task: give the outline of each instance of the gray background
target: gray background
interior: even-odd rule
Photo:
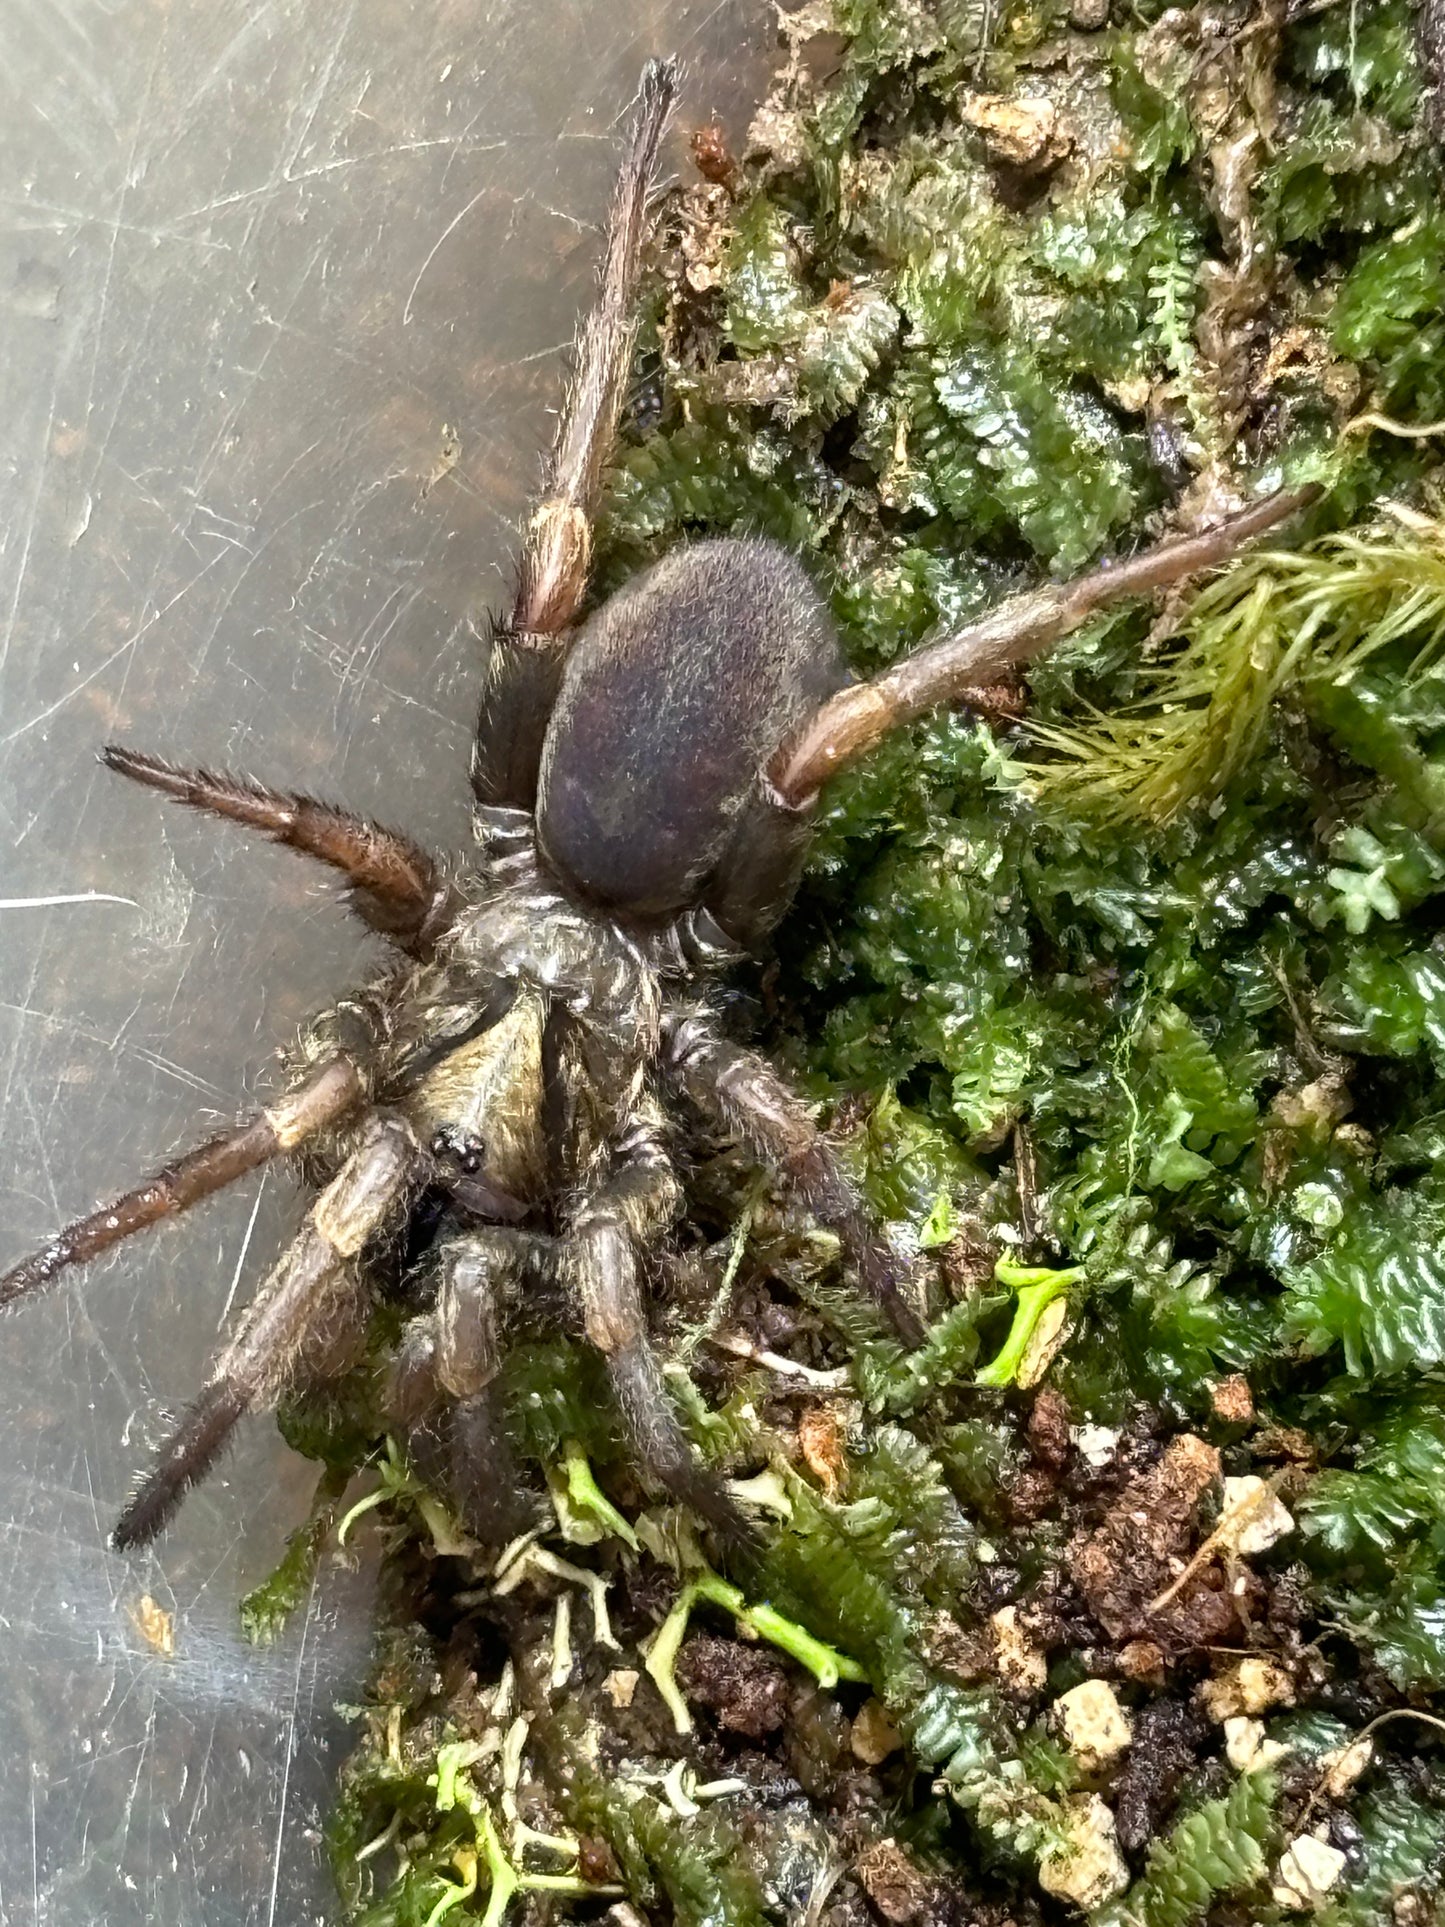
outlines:
[[[613,128],[647,52],[677,50],[691,63],[683,129],[717,105],[740,126],[772,60],[767,0],[429,0],[0,0],[0,899],[109,891],[131,902],[0,908],[0,1264],[236,1108],[295,1021],[367,967],[372,953],[300,861],[185,816],[95,767],[107,737],[318,789],[454,847],[466,836],[465,762],[479,655],[470,618],[500,588],[591,267],[614,160]],[[118,1559],[103,1544],[134,1471],[200,1377],[228,1305],[255,1285],[295,1203],[275,1174],[126,1249],[0,1324],[0,1918],[9,1923],[302,1923],[331,1913],[315,1828],[346,1734],[332,1706],[356,1695],[365,1660],[370,1575],[326,1567],[304,1622],[267,1654],[239,1641],[236,1600],[271,1567],[304,1507],[311,1476],[261,1419],[151,1557]],[[175,1656],[154,1653],[130,1616],[147,1592],[176,1616]]]

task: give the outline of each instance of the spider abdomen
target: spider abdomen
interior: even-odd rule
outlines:
[[[663,917],[699,902],[730,848],[767,756],[793,725],[847,681],[847,671],[824,604],[797,557],[770,540],[734,538],[701,542],[674,551],[611,597],[586,623],[571,652],[544,743],[537,808],[538,837],[545,856],[561,876],[599,904],[640,917]]]

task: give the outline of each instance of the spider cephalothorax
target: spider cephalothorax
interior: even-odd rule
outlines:
[[[480,854],[474,873],[454,881],[408,839],[307,798],[109,748],[109,766],[191,805],[248,825],[337,868],[361,917],[405,954],[395,971],[305,1028],[279,1102],[63,1232],[0,1282],[2,1304],[279,1154],[295,1152],[316,1194],[299,1233],[268,1277],[114,1532],[121,1546],[149,1540],[216,1458],[239,1417],[298,1377],[333,1371],[370,1308],[378,1258],[406,1248],[423,1208],[430,1238],[400,1284],[408,1315],[395,1356],[390,1392],[394,1423],[444,1441],[458,1510],[477,1536],[494,1539],[514,1525],[517,1488],[493,1400],[499,1310],[545,1274],[559,1282],[587,1338],[602,1354],[642,1468],[727,1535],[743,1530],[729,1498],[694,1458],[672,1409],[648,1338],[643,1284],[648,1253],[669,1235],[682,1204],[670,1148],[697,1114],[739,1138],[807,1211],[838,1234],[846,1265],[908,1343],[922,1336],[896,1253],[871,1230],[856,1192],[810,1114],[766,1060],[723,1036],[709,1000],[709,983],[764,938],[794,895],[820,785],[892,728],[1026,660],[1103,605],[1216,563],[1296,507],[1301,496],[1275,495],[1205,533],[1177,539],[1076,582],[1027,594],[862,685],[850,681],[824,605],[799,561],[771,542],[739,538],[695,543],[664,558],[580,622],[600,474],[616,425],[632,349],[631,309],[648,189],[676,75],[656,62],[647,70],[613,205],[598,301],[583,330],[540,505],[528,524],[514,609],[494,630],[472,773]]]

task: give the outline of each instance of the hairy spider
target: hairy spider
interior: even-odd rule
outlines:
[[[389,975],[309,1022],[291,1053],[288,1087],[278,1101],[68,1228],[0,1281],[0,1303],[11,1303],[138,1230],[182,1210],[280,1153],[296,1153],[315,1195],[300,1231],[265,1281],[114,1529],[117,1547],[148,1542],[214,1462],[239,1418],[301,1376],[333,1373],[369,1313],[383,1257],[403,1253],[406,1322],[389,1380],[393,1422],[445,1444],[456,1505],[471,1531],[493,1541],[515,1523],[518,1489],[495,1402],[499,1309],[541,1277],[556,1277],[604,1361],[641,1469],[730,1537],[744,1530],[730,1498],[695,1458],[677,1421],[648,1338],[643,1282],[648,1255],[669,1234],[682,1201],[668,1146],[698,1115],[736,1136],[809,1214],[838,1235],[847,1268],[910,1344],[922,1336],[899,1255],[869,1227],[859,1196],[805,1107],[767,1061],[722,1034],[709,987],[765,937],[794,896],[822,783],[893,729],[1028,659],[1104,605],[1217,564],[1300,505],[1302,493],[1274,495],[1204,534],[1174,540],[1087,577],[1022,596],[863,684],[851,682],[822,601],[797,558],[764,539],[701,540],[672,552],[579,622],[588,582],[591,523],[631,364],[633,295],[658,144],[677,84],[671,63],[646,67],[609,220],[598,298],[582,329],[539,505],[527,526],[512,614],[493,628],[471,775],[479,860],[455,879],[406,837],[309,798],[110,746],[103,758],[117,772],[332,865],[361,918],[404,953]]]

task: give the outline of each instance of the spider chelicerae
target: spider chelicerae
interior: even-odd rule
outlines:
[[[110,746],[107,765],[186,804],[249,827],[334,866],[358,915],[402,954],[390,974],[310,1021],[291,1052],[284,1095],[59,1235],[0,1281],[2,1305],[283,1154],[294,1154],[315,1194],[300,1231],[265,1281],[115,1527],[117,1547],[149,1542],[214,1463],[239,1419],[298,1380],[334,1372],[370,1313],[382,1259],[421,1246],[401,1284],[409,1311],[389,1375],[392,1422],[443,1444],[458,1513],[477,1537],[495,1542],[516,1524],[519,1490],[496,1397],[500,1311],[542,1277],[555,1277],[604,1362],[640,1468],[729,1539],[747,1532],[732,1500],[690,1450],[648,1338],[644,1272],[683,1206],[669,1146],[703,1122],[734,1135],[806,1212],[837,1234],[846,1266],[908,1344],[923,1335],[901,1256],[875,1230],[827,1138],[770,1062],[724,1035],[713,986],[767,937],[797,889],[822,784],[895,728],[995,680],[1107,605],[1217,564],[1302,504],[1303,492],[1275,494],[1202,533],[1178,538],[1073,582],[1028,593],[861,684],[850,679],[824,605],[798,558],[765,539],[704,539],[670,553],[583,619],[594,513],[632,362],[634,293],[658,146],[677,85],[673,64],[646,67],[608,223],[598,297],[581,331],[540,501],[526,528],[513,609],[493,627],[471,775],[479,852],[474,868],[454,877],[405,836],[309,798]]]

